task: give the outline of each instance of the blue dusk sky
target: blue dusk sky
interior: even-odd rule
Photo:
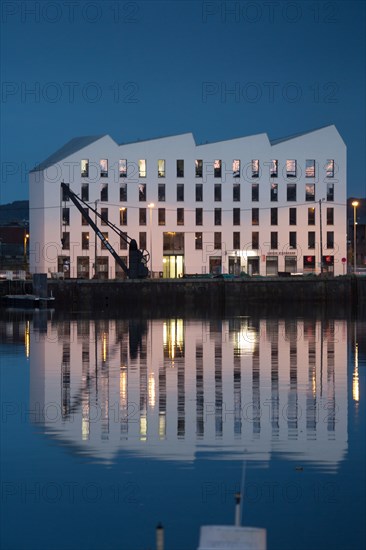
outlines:
[[[365,159],[366,140],[365,87],[365,1],[290,1],[136,1],[19,0],[3,2],[1,6],[2,39],[1,43],[2,88],[1,157],[2,166],[0,204],[28,197],[28,171],[75,136],[108,134],[119,143],[187,132],[192,132],[197,143],[216,141],[265,132],[271,140],[335,123],[348,148],[348,196],[366,196]]]

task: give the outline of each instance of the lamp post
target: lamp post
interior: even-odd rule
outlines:
[[[26,272],[27,270],[27,241],[29,238],[29,233],[26,232],[26,230],[24,230],[23,251],[24,253],[24,268]]]
[[[152,251],[152,215],[153,209],[155,205],[154,203],[150,203],[151,204],[148,204],[149,211],[149,215],[150,235],[150,278],[154,277],[153,276]]]
[[[320,221],[319,219],[320,225],[320,266],[321,274],[323,274],[323,249],[322,222],[322,203],[325,199],[324,198],[319,200],[319,207]]]
[[[354,211],[353,236],[353,242],[354,270],[354,274],[356,271],[356,256],[357,252],[356,239],[356,231],[357,219],[357,215],[356,211],[359,204],[359,201],[356,200],[351,203],[354,209]]]
[[[95,235],[94,254],[94,277],[96,280],[97,276],[97,235]],[[95,202],[95,223],[97,226],[97,205],[99,201],[99,199],[96,199]]]

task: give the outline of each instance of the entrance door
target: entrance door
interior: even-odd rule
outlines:
[[[277,276],[278,274],[278,257],[276,256],[267,256],[266,259],[266,275],[269,276]]]
[[[89,279],[89,257],[87,256],[83,256],[81,257],[77,257],[77,278],[88,279]]]
[[[296,273],[297,271],[297,257],[295,256],[285,256],[285,272],[290,273]]]
[[[253,275],[259,275],[259,257],[251,257],[249,258],[248,259],[248,275],[252,276]]]
[[[163,257],[163,278],[178,278],[183,277],[184,271],[184,255],[167,255]]]
[[[209,260],[209,265],[210,273],[216,275],[221,274],[222,270],[222,260],[221,256],[217,257],[210,257]]]
[[[241,262],[240,258],[236,257],[229,257],[229,274],[238,275],[240,275],[241,269]]]

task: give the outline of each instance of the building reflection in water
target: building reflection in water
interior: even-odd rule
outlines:
[[[334,471],[347,452],[347,321],[254,319],[242,317],[221,321],[187,321],[175,319],[143,321],[113,320],[87,320],[48,322],[46,331],[40,332],[28,327],[25,346],[30,352],[31,380],[31,403],[43,413],[37,419],[52,436],[73,445],[74,450],[109,463],[120,450],[162,459],[194,460],[196,452],[212,453],[213,458],[268,461],[275,452],[286,458],[312,462]],[[358,368],[355,363],[353,378],[353,399],[358,402]]]

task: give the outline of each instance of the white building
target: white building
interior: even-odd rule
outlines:
[[[334,125],[271,142],[266,134],[261,134],[197,146],[191,133],[119,145],[107,135],[93,137],[75,138],[30,172],[30,272],[64,272],[66,276],[92,278],[96,270],[99,277],[110,278],[121,277],[123,272],[112,257],[92,231],[71,201],[61,201],[60,182],[69,183],[71,189],[101,214],[137,241],[140,248],[149,250],[154,276],[179,277],[185,274],[222,273],[275,275],[279,272],[319,273],[323,255],[323,270],[339,275],[345,272],[346,242],[346,147]],[[125,242],[99,220],[100,227],[118,254],[127,260],[128,253]]]

